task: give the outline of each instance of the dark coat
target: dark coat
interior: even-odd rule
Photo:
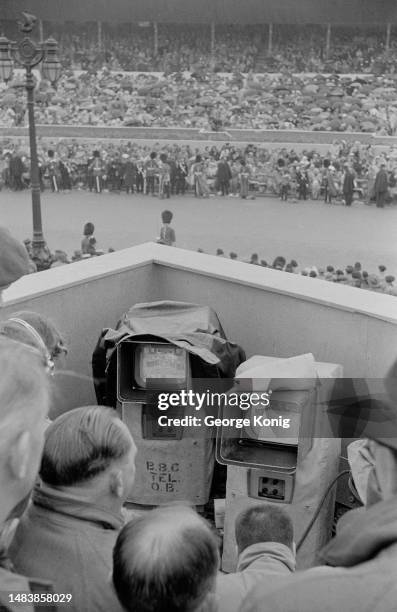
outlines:
[[[124,173],[123,178],[124,182],[124,186],[130,188],[134,186],[136,181],[137,172],[137,168],[135,164],[131,161],[127,161],[124,166]]]
[[[386,171],[381,169],[376,175],[374,188],[375,194],[387,192],[388,188],[388,175]]]
[[[124,523],[122,516],[96,506],[87,498],[81,497],[43,485],[34,491],[31,503],[19,523],[9,550],[9,555],[16,569],[23,574],[53,581],[59,593],[73,593],[73,599],[67,606],[68,612],[121,612],[121,606],[118,602],[115,594],[109,586],[109,577],[112,567],[112,551],[119,531]]]
[[[10,161],[10,172],[14,177],[21,176],[22,176],[23,173],[25,169],[24,165],[20,157],[18,156],[13,156]]]
[[[218,162],[217,175],[218,180],[220,183],[229,181],[231,179],[232,175],[230,167],[227,161],[223,160],[222,160]]]
[[[344,194],[352,194],[354,190],[354,176],[351,172],[347,171],[344,178],[343,186],[343,190],[342,190]]]

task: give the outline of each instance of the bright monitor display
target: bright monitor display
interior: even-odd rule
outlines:
[[[307,394],[299,393],[300,397],[292,401],[284,400],[282,401],[272,400],[269,407],[252,408],[250,421],[250,425],[245,428],[245,436],[256,441],[276,444],[298,446],[301,418],[305,402],[309,399]],[[261,417],[256,420],[255,417]]]
[[[187,352],[183,349],[173,345],[148,343],[137,347],[134,360],[134,377],[138,385],[144,388],[148,379],[167,379],[172,380],[175,385],[185,385],[188,377],[188,359]]]

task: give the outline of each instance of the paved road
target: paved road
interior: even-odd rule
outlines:
[[[51,249],[60,248],[70,253],[79,248],[83,224],[88,220],[94,221],[99,247],[106,249],[110,246],[117,249],[155,239],[159,232],[161,210],[167,207],[174,211],[174,224],[178,246],[195,250],[199,247],[212,254],[218,246],[228,253],[233,250],[243,259],[248,258],[252,252],[257,252],[261,258],[271,261],[279,254],[296,259],[300,265],[326,265],[330,263],[340,268],[359,260],[370,272],[383,263],[391,273],[397,273],[397,207],[381,209],[356,203],[350,209],[339,205],[326,205],[322,202],[283,203],[277,199],[261,197],[253,201],[216,197],[205,200],[198,200],[191,196],[161,201],[152,197],[132,196],[103,193],[99,195],[76,191],[68,194],[43,194],[42,201],[43,224],[47,241]],[[2,191],[0,195],[0,224],[8,227],[20,240],[31,235],[31,205],[29,192],[13,193]]]

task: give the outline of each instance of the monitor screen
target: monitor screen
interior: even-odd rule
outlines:
[[[257,441],[283,445],[298,445],[303,406],[301,401],[283,401],[279,402],[273,399],[269,407],[253,408],[251,410],[250,425],[245,428],[245,438]]]
[[[188,355],[186,350],[173,345],[148,343],[138,346],[135,352],[134,361],[134,377],[137,384],[143,388],[145,388],[148,379],[167,379],[172,380],[175,385],[185,385],[188,377]]]

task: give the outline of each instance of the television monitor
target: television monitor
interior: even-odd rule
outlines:
[[[134,361],[134,378],[137,385],[142,388],[147,388],[147,381],[157,379],[164,381],[169,381],[174,387],[186,387],[189,377],[189,362],[187,350],[170,344],[150,343],[142,343],[135,348]]]
[[[281,445],[298,446],[299,438],[303,410],[307,402],[311,400],[311,393],[297,391],[289,394],[289,398],[283,392],[274,394],[269,407],[252,407],[250,413],[250,425],[246,427],[243,435],[245,439],[261,442]]]

